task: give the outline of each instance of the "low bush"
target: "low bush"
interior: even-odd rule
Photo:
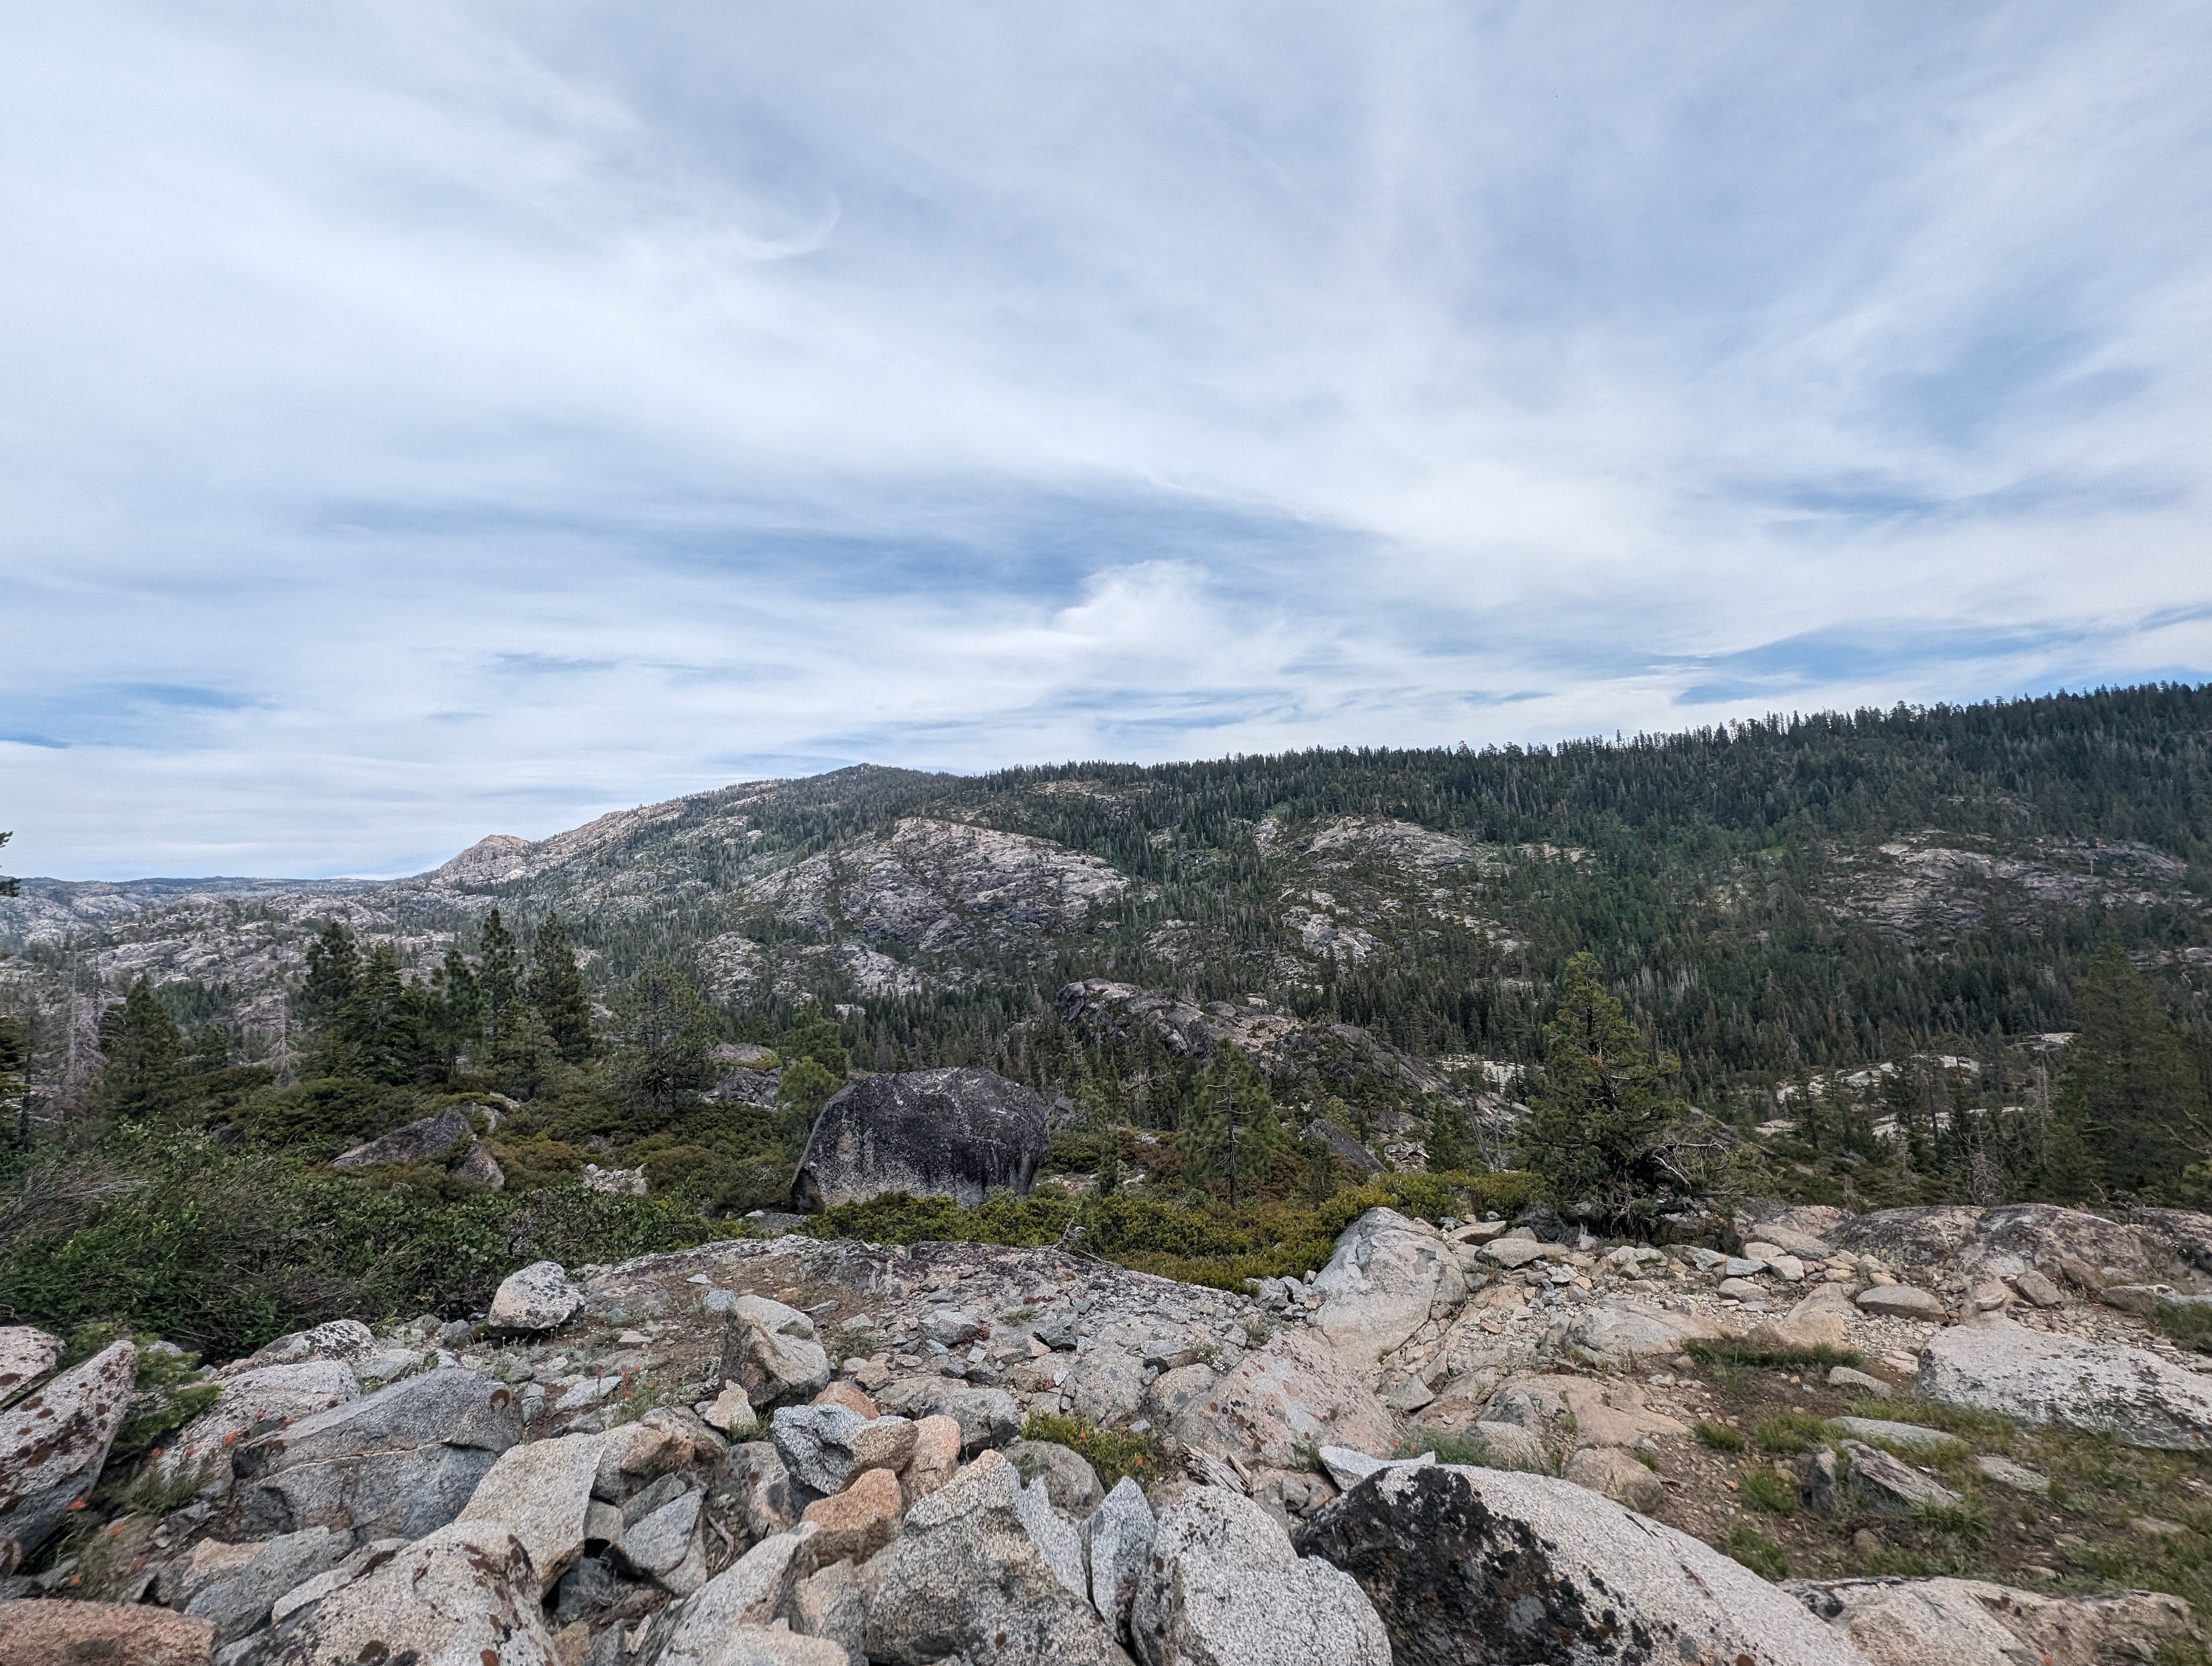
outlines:
[[[1788,1577],[1789,1565],[1781,1547],[1746,1524],[1732,1527],[1728,1547],[1729,1555],[1741,1565],[1768,1580],[1778,1581]]]
[[[1747,1445],[1746,1437],[1738,1430],[1730,1426],[1707,1421],[1702,1421],[1695,1426],[1694,1433],[1699,1442],[1711,1450],[1736,1453],[1746,1451]]]
[[[1032,1414],[1026,1420],[1022,1432],[1023,1438],[1061,1444],[1085,1457],[1097,1473],[1102,1486],[1109,1489],[1125,1476],[1133,1476],[1140,1486],[1149,1486],[1160,1474],[1160,1445],[1156,1437],[1122,1430],[1100,1430],[1084,1417]]]
[[[2155,1304],[2151,1316],[2153,1325],[2177,1344],[2199,1353],[2212,1353],[2212,1304],[2160,1301]]]
[[[1793,1514],[1797,1504],[1796,1487],[1787,1476],[1771,1467],[1760,1466],[1746,1472],[1739,1485],[1739,1497],[1751,1508],[1774,1514]]]
[[[1807,1453],[1825,1444],[1829,1435],[1826,1420],[1815,1414],[1793,1409],[1759,1421],[1753,1432],[1753,1440],[1761,1451],[1779,1454]]]

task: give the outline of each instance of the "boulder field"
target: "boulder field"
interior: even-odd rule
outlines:
[[[477,1319],[319,1325],[198,1377],[213,1397],[155,1454],[112,1456],[135,1404],[140,1350],[127,1340],[69,1365],[58,1338],[0,1327],[0,1663],[74,1659],[256,1666],[386,1663],[570,1666],[1143,1662],[1147,1666],[1463,1662],[1789,1666],[2087,1666],[2197,1645],[2189,1604],[2160,1591],[2097,1590],[2022,1556],[2018,1585],[1882,1570],[1887,1547],[2007,1499],[2006,1533],[2063,1508],[2031,1459],[2069,1437],[2185,1466],[2200,1457],[2212,1379],[2110,1291],[2193,1292],[2199,1218],[2130,1224],[2059,1212],[1746,1218],[1721,1247],[1603,1244],[1544,1221],[1428,1222],[1374,1209],[1349,1226],[1325,1268],[1237,1292],[1178,1284],[1055,1250],[779,1238],[724,1242],[611,1266],[521,1268]],[[1784,1579],[1784,1522],[1808,1544],[1868,1547],[1872,1571]],[[2130,1529],[2162,1546],[2202,1530],[2203,1506],[2179,1497]]]

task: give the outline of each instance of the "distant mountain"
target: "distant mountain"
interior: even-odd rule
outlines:
[[[1535,1055],[1547,987],[1567,955],[1588,948],[1704,1097],[1919,1049],[2002,1056],[2013,1042],[2067,1030],[2075,973],[2101,936],[2116,933],[2197,1026],[2212,943],[2212,689],[2171,685],[1961,708],[1830,714],[1680,735],[1538,749],[1321,751],[1150,767],[1086,763],[961,777],[866,766],[799,781],[751,782],[611,815],[541,842],[494,834],[430,873],[397,881],[148,880],[107,885],[31,879],[0,909],[0,996],[33,1015],[36,1079],[65,1097],[88,1071],[98,1010],[140,974],[177,986],[235,1029],[243,1055],[283,1059],[288,996],[312,933],[335,917],[424,974],[453,942],[468,948],[491,907],[523,927],[558,909],[586,952],[586,976],[603,1001],[649,960],[680,965],[746,1034],[816,1006],[840,1015],[860,1063],[994,1061],[1020,1074],[1026,1036],[1042,1025],[1104,1057],[1170,1046],[1188,1028],[1306,1058],[1332,1033],[1359,1069],[1473,1095]]]

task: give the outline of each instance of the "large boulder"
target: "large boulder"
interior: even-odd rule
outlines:
[[[656,1666],[721,1666],[727,1657],[726,1641],[742,1628],[766,1627],[785,1607],[797,1586],[815,1571],[815,1542],[820,1532],[811,1523],[763,1538],[732,1565],[686,1598],[676,1609],[656,1660]]]
[[[738,1381],[753,1408],[761,1410],[781,1402],[808,1401],[827,1385],[832,1371],[828,1354],[820,1345],[812,1319],[799,1310],[762,1297],[744,1294],[734,1298],[727,1307],[730,1336],[725,1356],[734,1355]]]
[[[882,1411],[912,1419],[919,1425],[933,1418],[949,1419],[958,1426],[961,1451],[969,1455],[1005,1444],[1017,1438],[1024,1420],[1019,1406],[1006,1389],[979,1387],[942,1377],[913,1377],[896,1379],[878,1390],[873,1396]],[[918,1437],[926,1437],[928,1432],[918,1430]]]
[[[485,1375],[448,1366],[402,1381],[367,1397],[332,1408],[240,1445],[233,1458],[246,1520],[254,1533],[267,1534],[318,1525],[355,1531],[364,1540],[384,1536],[416,1538],[454,1520],[499,1456],[521,1438],[520,1410],[512,1390]]]
[[[217,1642],[233,1642],[263,1624],[277,1599],[340,1562],[352,1547],[348,1536],[321,1528],[312,1528],[258,1543],[229,1545],[206,1539],[196,1546],[175,1590],[186,1613],[213,1623]],[[169,1575],[163,1574],[165,1600],[170,1596]]]
[[[1923,1399],[1999,1413],[2021,1421],[2106,1432],[2125,1444],[2194,1451],[2212,1448],[2212,1381],[2142,1349],[2035,1330],[1994,1316],[1934,1333],[1921,1353],[1915,1387]]]
[[[462,1109],[450,1106],[435,1116],[408,1123],[350,1149],[331,1160],[332,1168],[347,1170],[390,1164],[418,1163],[443,1158],[463,1141],[474,1141],[475,1126]]]
[[[1083,1539],[1093,1605],[1117,1638],[1126,1637],[1129,1611],[1148,1561],[1156,1530],[1156,1520],[1144,1493],[1132,1477],[1123,1476],[1083,1524]]]
[[[583,1292],[572,1282],[559,1262],[548,1260],[536,1262],[507,1275],[498,1287],[486,1319],[493,1329],[505,1333],[528,1334],[553,1330],[567,1322],[583,1305]]]
[[[1379,1206],[1364,1213],[1340,1237],[1331,1258],[1316,1278],[1314,1287],[1322,1300],[1313,1326],[1358,1371],[1373,1371],[1382,1356],[1396,1350],[1429,1321],[1437,1303],[1454,1308],[1466,1298],[1466,1280],[1452,1250],[1435,1228]]]
[[[1856,1650],[1784,1593],[1711,1547],[1595,1493],[1553,1478],[1456,1466],[1427,1465],[1390,1467],[1316,1511],[1294,1535],[1299,1551],[1323,1557],[1354,1578],[1371,1599],[1389,1633],[1395,1666],[1613,1666],[1615,1662],[1753,1661],[1760,1666],[1866,1666]]]
[[[513,1446],[501,1455],[477,1486],[457,1520],[496,1523],[512,1530],[528,1553],[541,1591],[550,1588],[582,1554],[593,1486],[607,1443],[601,1434],[579,1434]]]
[[[866,1645],[870,1660],[921,1666],[963,1653],[976,1666],[1127,1666],[1127,1657],[1086,1596],[1072,1590],[1034,1539],[1024,1517],[1022,1484],[1013,1466],[997,1452],[988,1452],[910,1509],[899,1537],[872,1571]]]
[[[1872,1578],[1832,1582],[1792,1582],[1790,1586],[1809,1610],[1845,1635],[1875,1666],[2018,1666],[2023,1659],[2051,1666],[2106,1666],[2113,1660],[2152,1660],[2164,1642],[2185,1643],[2192,1624],[2190,1606],[2180,1598],[2160,1593],[2131,1591],[2101,1596],[2047,1596],[1981,1581],[1955,1578]]]
[[[821,1494],[840,1493],[855,1475],[876,1468],[898,1472],[913,1456],[917,1434],[913,1420],[896,1415],[869,1419],[841,1404],[818,1404],[780,1408],[774,1416],[771,1437],[789,1474],[802,1486]]]
[[[1258,1504],[1224,1487],[1201,1487],[1190,1491],[1161,1513],[1128,1620],[1135,1653],[1152,1666],[1391,1666],[1392,1648],[1382,1620],[1358,1583],[1323,1560],[1299,1557],[1284,1528]]]
[[[542,1621],[537,1579],[523,1543],[504,1528],[492,1523],[453,1523],[410,1543],[375,1572],[338,1590],[286,1622],[256,1655],[257,1666],[359,1666],[359,1663],[414,1661],[430,1666],[495,1661],[499,1666],[550,1666],[557,1656]]]
[[[1989,1208],[1955,1205],[1919,1207],[1883,1211],[1850,1218],[1832,1236],[1839,1248],[1873,1254],[1899,1268],[1951,1269],[1969,1276],[2011,1277],[2031,1267],[2055,1277],[2068,1257],[2125,1281],[2154,1278],[2168,1268],[2175,1250],[2169,1233],[2155,1227],[2124,1225],[2094,1214],[2048,1204],[2026,1203]]]
[[[994,1188],[1026,1195],[1048,1152],[1048,1105],[1036,1092],[986,1069],[949,1067],[870,1077],[848,1085],[830,1099],[815,1124],[792,1189],[794,1207],[810,1213],[890,1193],[949,1197],[966,1207],[978,1206]]]
[[[136,1377],[137,1349],[125,1340],[117,1342],[51,1380],[0,1414],[0,1564],[14,1565],[5,1546],[12,1540],[24,1559],[43,1544],[96,1481],[129,1406]]]
[[[1301,1331],[1285,1331],[1248,1356],[1176,1419],[1174,1432],[1184,1444],[1220,1457],[1233,1456],[1248,1463],[1291,1470],[1303,1466],[1302,1450],[1325,1445],[1344,1446],[1380,1456],[1389,1452],[1395,1435],[1389,1414],[1336,1351]]]

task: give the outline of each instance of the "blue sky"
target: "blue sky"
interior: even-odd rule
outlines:
[[[0,817],[11,872],[78,876],[414,872],[493,830],[540,836],[615,806],[861,760],[960,769],[1073,757],[1156,759],[1310,745],[1523,742],[1800,709],[2211,675],[2212,9],[2201,5],[1134,5],[1114,8],[484,4],[125,6],[82,0],[17,15],[0,64]]]

